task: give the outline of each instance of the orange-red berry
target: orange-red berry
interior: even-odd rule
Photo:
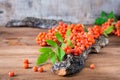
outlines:
[[[38,67],[36,66],[34,66],[33,69],[34,72],[37,72],[38,71]]]
[[[12,71],[7,74],[11,77],[15,76],[14,75],[14,72]]]
[[[29,60],[28,59],[24,59],[23,62],[24,63],[28,64],[29,62]]]
[[[38,72],[42,73],[44,71],[43,67],[39,67],[38,70]]]
[[[25,68],[23,69],[28,69],[29,68],[29,64],[25,63],[24,63],[23,67]]]
[[[94,63],[93,65],[92,63],[90,66],[91,69],[94,69],[95,67]]]

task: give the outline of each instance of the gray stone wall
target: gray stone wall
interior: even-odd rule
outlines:
[[[100,15],[101,10],[103,10],[107,12],[114,11],[116,15],[119,15],[120,13],[120,0],[0,0],[0,25],[5,25],[7,21],[11,20],[12,19],[22,19],[26,17],[36,17],[40,18],[57,19],[62,19],[66,21],[70,21],[76,23],[81,22],[79,23],[87,24],[91,24],[95,21],[93,20]]]

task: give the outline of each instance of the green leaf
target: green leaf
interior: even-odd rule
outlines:
[[[106,17],[107,15],[108,14],[104,11],[101,12],[101,17]]]
[[[114,18],[115,21],[117,21],[117,17],[116,19],[114,12],[112,11],[107,15],[108,19],[110,18]]]
[[[62,43],[61,48],[64,48],[66,45],[67,44]]]
[[[43,47],[39,49],[39,52],[45,53],[49,52],[47,53],[52,52],[54,51],[50,48],[44,47]]]
[[[101,13],[101,17],[96,18],[95,20],[95,24],[100,25],[101,25],[107,21],[109,19],[114,18],[115,21],[117,21],[117,17],[116,19],[115,15],[113,11],[109,12],[111,13],[107,13],[103,11]]]
[[[65,54],[64,50],[61,48],[60,49],[60,61],[62,61]]]
[[[59,62],[61,62],[62,61],[65,54],[64,50],[62,48],[58,47],[57,46],[56,51],[57,57]]]
[[[69,40],[68,38],[67,43],[72,49],[73,45],[70,39]]]
[[[107,18],[100,17],[95,19],[95,24],[100,25],[101,25],[108,20],[107,19]]]
[[[69,29],[67,29],[66,34],[67,37],[70,36],[71,30]]]
[[[37,63],[35,64],[39,65],[47,61],[49,56],[49,53],[43,53],[41,54],[40,54],[37,60]]]
[[[63,41],[63,39],[60,33],[57,32],[55,35],[58,40],[58,41],[62,43]]]
[[[67,44],[72,47],[73,46],[71,41],[70,40],[70,36],[69,38],[71,31],[70,29],[67,29],[66,36],[67,40]],[[65,46],[65,45],[64,44],[64,46]],[[63,46],[62,47],[63,49]]]
[[[109,27],[105,29],[103,34],[106,36],[111,33],[114,29],[114,26],[109,26]]]
[[[109,18],[114,18],[114,14],[112,10],[107,16]]]
[[[52,40],[46,40],[47,44],[48,44],[53,47],[57,47],[58,46],[56,42]]]
[[[55,64],[56,60],[56,56],[54,52],[51,52],[50,55],[50,61],[53,63],[51,64]]]
[[[107,38],[108,36],[108,34],[104,33],[103,33]]]
[[[57,47],[56,49],[56,53],[58,61],[60,61],[60,47]]]

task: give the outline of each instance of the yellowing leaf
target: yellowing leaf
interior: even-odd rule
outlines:
[[[109,34],[114,30],[114,26],[111,26],[105,29],[103,34],[106,36],[108,36],[108,34]]]
[[[66,34],[67,37],[70,36],[71,30],[69,29],[67,29]]]

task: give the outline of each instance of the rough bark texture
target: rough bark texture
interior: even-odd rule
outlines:
[[[67,55],[67,59],[66,60],[59,63],[57,63],[52,67],[52,71],[57,74],[62,76],[72,74],[80,71],[84,66],[84,59],[83,55],[75,56],[71,55]]]
[[[101,36],[97,39],[96,40],[95,44],[94,45],[90,47],[86,50],[80,55],[79,56],[67,55],[66,59],[61,62],[55,63],[52,68],[52,71],[56,74],[62,76],[64,76],[76,73],[80,71],[80,69],[81,71],[84,66],[84,63],[88,56],[88,54],[94,52],[95,53],[99,53],[101,48],[102,47],[108,44],[108,39],[106,38],[102,35],[103,36]]]
[[[47,19],[43,19],[32,17],[27,17],[22,20],[13,20],[9,21],[6,25],[6,27],[30,27],[43,28],[51,28],[53,26],[59,25],[57,24],[61,21],[68,24],[71,24],[71,22],[68,22],[60,20]]]

